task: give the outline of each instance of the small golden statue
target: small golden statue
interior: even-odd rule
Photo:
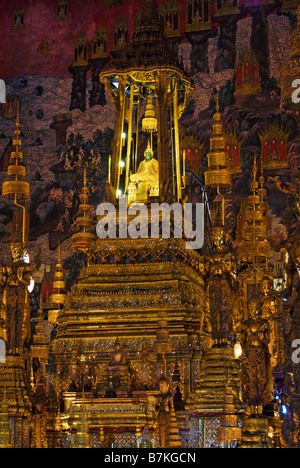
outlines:
[[[24,344],[29,342],[31,335],[30,308],[28,287],[31,281],[31,268],[24,260],[25,249],[23,243],[16,243],[11,245],[12,263],[0,270],[0,287],[3,291],[2,299],[2,303],[0,311],[0,338],[6,342],[7,353],[19,355],[23,348]]]
[[[125,366],[127,369],[126,360],[126,356],[125,352],[121,350],[121,344],[119,340],[118,338],[115,342],[115,350],[111,353],[111,357],[109,365],[109,367],[116,369],[117,368],[122,368],[122,370]]]
[[[119,390],[121,391],[128,390],[130,377],[129,367],[127,362],[127,358],[125,352],[121,348],[121,344],[118,338],[114,344],[115,350],[111,354],[109,365],[107,367],[109,375],[109,382],[110,390]]]
[[[170,390],[170,385],[168,379],[163,375],[162,375],[158,382],[159,392],[160,392],[157,398],[157,405],[156,407],[159,413],[169,413],[170,409],[173,405],[173,399]]]
[[[164,448],[168,447],[169,438],[170,420],[170,414],[171,410],[174,406],[173,399],[170,389],[170,385],[168,380],[163,374],[158,382],[159,392],[156,398],[156,404],[157,418],[159,433],[160,447]]]

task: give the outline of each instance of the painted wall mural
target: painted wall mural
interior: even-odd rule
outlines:
[[[105,197],[105,183],[116,115],[110,97],[98,79],[99,71],[111,61],[110,51],[116,53],[127,33],[131,35],[134,25],[134,17],[143,2],[118,1],[70,0],[65,2],[32,0],[31,14],[27,2],[0,2],[0,16],[4,19],[0,34],[0,71],[6,82],[9,101],[1,110],[0,123],[0,183],[5,179],[15,122],[15,110],[19,106],[24,154],[31,186],[30,215],[30,236],[35,253],[42,249],[45,264],[56,263],[58,243],[62,243],[63,259],[72,258],[71,239],[80,201],[79,195],[83,182],[83,164],[87,164],[93,211]],[[161,20],[170,43],[186,68],[193,76],[195,91],[183,115],[180,123],[183,147],[190,151],[186,164],[201,177],[207,167],[207,158],[218,89],[223,126],[228,135],[235,136],[238,146],[227,147],[233,161],[235,156],[242,169],[233,176],[232,190],[226,195],[226,220],[233,245],[243,196],[249,194],[249,179],[255,154],[263,159],[271,215],[274,220],[274,251],[275,258],[281,243],[298,228],[296,195],[289,191],[289,182],[298,174],[300,141],[297,123],[292,115],[280,112],[281,68],[289,56],[290,32],[295,23],[294,17],[278,13],[276,1],[264,17],[233,1],[202,2],[159,1]],[[3,247],[1,255],[6,257],[6,245],[12,237],[12,210],[8,203],[0,199],[0,237]],[[21,16],[13,16],[17,10],[23,12]],[[262,144],[262,135],[266,135],[266,141]],[[286,165],[275,163],[284,160]],[[143,155],[141,146],[139,157]]]

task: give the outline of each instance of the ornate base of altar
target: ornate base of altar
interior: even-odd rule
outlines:
[[[30,398],[31,390],[28,385],[29,379],[25,365],[26,359],[20,356],[6,356],[6,364],[0,364],[0,382],[1,414],[1,420],[3,428],[0,431],[4,435],[4,426],[9,425],[10,440],[8,445],[18,448],[29,448],[30,412],[31,405]],[[3,436],[2,444],[7,445],[7,438]]]
[[[186,411],[189,413],[190,427],[190,441],[191,447],[205,448],[220,447],[220,441],[218,436],[225,404],[226,400],[226,394],[228,386],[232,388],[233,402],[233,406],[237,412],[241,410],[242,404],[239,398],[239,367],[235,361],[232,348],[224,347],[212,347],[206,351],[201,363],[201,370],[195,384],[185,406]]]
[[[70,389],[81,392],[82,378],[93,377],[97,395],[105,393],[110,383],[108,376],[108,367],[116,339],[119,338],[121,349],[125,351],[129,366],[130,380],[118,382],[118,386],[135,390],[154,389],[163,371],[170,376],[176,374],[181,383],[180,389],[184,399],[190,390],[189,375],[198,364],[191,361],[197,346],[197,333],[200,327],[200,316],[204,298],[203,278],[199,271],[199,256],[197,252],[186,250],[184,240],[155,239],[143,240],[116,240],[102,241],[97,252],[99,264],[90,266],[82,271],[80,280],[67,298],[63,312],[59,315],[57,336],[52,343],[52,350],[57,370],[56,386],[64,392]],[[171,348],[161,351],[161,342],[156,347],[157,335],[159,340],[164,342],[164,332],[168,335]],[[113,376],[112,387],[116,388],[118,376]],[[162,319],[166,325],[162,332],[160,323]]]
[[[219,414],[223,413],[226,391],[226,387],[230,386],[232,388],[236,409],[239,410],[242,405],[239,396],[239,388],[240,384],[239,371],[239,367],[234,358],[233,349],[226,347],[213,347],[206,351],[201,364],[201,371],[194,387],[186,404],[186,410],[190,412],[196,412],[205,414],[210,413],[215,413]]]
[[[269,434],[269,427],[268,418],[264,417],[252,417],[248,419],[245,419],[243,424],[242,431],[242,440],[239,448],[271,448],[270,446],[268,434]]]
[[[99,397],[95,398],[90,394],[83,395],[79,393],[73,393],[67,392],[64,395],[65,411],[58,416],[56,423],[59,437],[64,447],[82,446],[83,442],[91,448],[137,448],[140,441],[142,429],[146,427],[151,437],[152,446],[155,446],[158,436],[155,407],[155,392],[136,392],[130,398],[125,395],[115,398],[105,398],[104,394]]]

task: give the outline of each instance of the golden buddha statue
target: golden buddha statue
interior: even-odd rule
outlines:
[[[130,377],[129,367],[127,362],[127,358],[125,352],[121,348],[121,344],[118,338],[114,345],[115,350],[111,352],[109,364],[107,368],[109,376],[109,388],[114,391],[119,389],[122,390],[128,390],[129,383]]]
[[[171,410],[174,406],[173,399],[170,388],[170,384],[167,378],[163,374],[158,381],[159,393],[156,398],[156,402],[157,420],[159,431],[159,437],[160,447],[164,448],[168,447],[169,438],[170,420],[170,414]]]
[[[205,284],[205,301],[206,305],[205,312],[206,317],[204,318],[207,324],[211,325],[207,327],[207,331],[211,330],[211,336],[215,346],[226,346],[230,341],[232,331],[233,319],[233,310],[235,295],[235,268],[233,254],[227,249],[226,242],[226,234],[224,226],[220,225],[212,228],[212,239],[215,246],[215,250],[207,260],[208,275]]]
[[[267,319],[269,319],[275,316],[277,308],[276,307],[276,302],[277,302],[276,298],[272,295],[271,296],[270,287],[270,281],[268,277],[264,277],[262,280],[261,284],[262,294],[262,301],[263,305],[262,310],[262,318]]]
[[[270,331],[270,340],[269,349],[271,357],[271,362],[273,368],[280,362],[285,362],[285,345],[284,334],[281,327],[278,324],[278,316],[279,312],[278,310],[279,304],[278,300],[275,295],[272,294],[272,290],[271,281],[266,275],[262,280],[261,285],[262,295],[261,299],[262,303],[262,318],[268,320]]]
[[[242,358],[242,376],[243,400],[250,408],[251,415],[262,414],[263,406],[269,404],[273,399],[272,390],[273,392],[273,383],[269,349],[270,335],[270,330],[268,320],[261,318],[262,308],[261,302],[256,301],[249,302],[249,318],[242,323],[241,332],[241,342],[243,351]]]
[[[5,341],[8,354],[20,354],[23,347],[30,340],[31,334],[30,309],[28,287],[31,281],[31,268],[24,260],[24,247],[22,243],[16,243],[11,245],[12,262],[8,266],[4,267],[0,270],[0,288],[3,289],[2,302],[0,313],[0,338]]]
[[[136,200],[147,200],[149,191],[158,194],[159,186],[159,165],[158,161],[154,157],[154,153],[149,142],[148,146],[144,154],[144,160],[140,164],[138,168],[137,173],[130,176],[129,193],[136,191]]]
[[[115,350],[111,353],[111,357],[109,365],[109,367],[116,368],[122,368],[126,367],[127,369],[126,361],[126,357],[125,352],[121,350],[121,344],[119,340],[117,339],[114,346],[115,346]]]
[[[167,378],[163,375],[162,375],[158,382],[159,392],[159,394],[157,398],[157,408],[159,412],[165,413],[169,413],[170,409],[173,404],[173,403],[172,397],[170,389],[170,384]]]

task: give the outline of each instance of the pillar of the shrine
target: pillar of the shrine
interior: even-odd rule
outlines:
[[[165,71],[160,72],[156,88],[157,108],[158,132],[158,142],[157,146],[159,166],[159,190],[161,201],[165,201],[165,197],[167,196],[167,191],[168,183],[172,177],[170,169],[169,156],[169,144],[168,121],[168,115],[166,111],[169,105],[169,91],[166,85],[167,80]]]

